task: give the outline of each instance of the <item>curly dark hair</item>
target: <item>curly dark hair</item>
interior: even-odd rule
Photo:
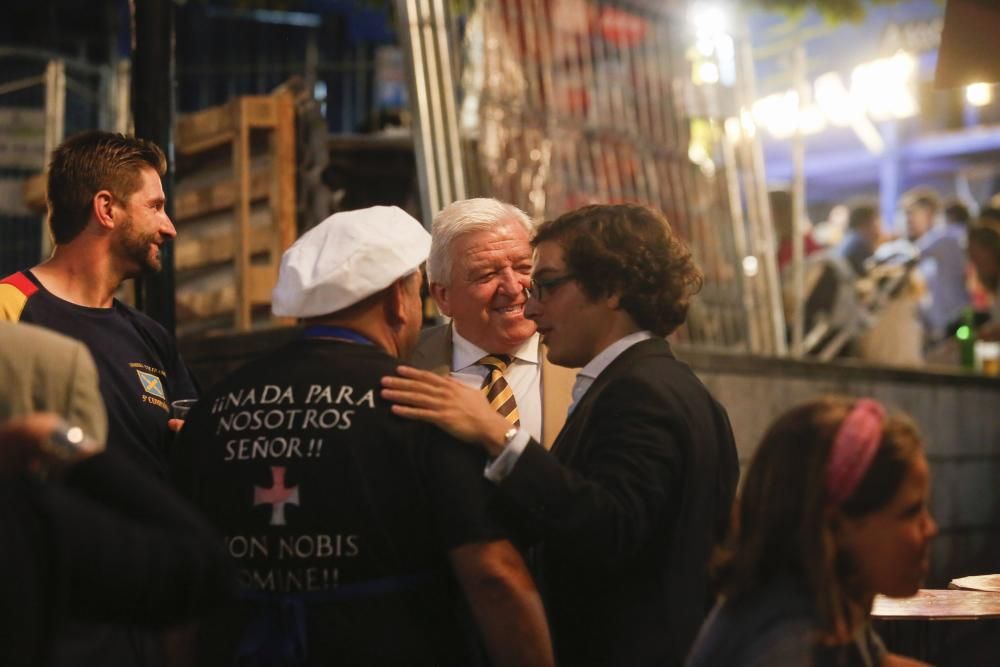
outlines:
[[[101,190],[108,190],[121,202],[126,203],[128,199],[141,185],[140,169],[146,167],[153,168],[161,177],[165,174],[167,165],[163,151],[153,142],[127,135],[98,131],[88,131],[70,137],[53,151],[48,173],[47,194],[50,216],[50,227],[56,244],[64,244],[73,240],[86,226],[94,196]]]
[[[668,335],[684,322],[692,296],[701,289],[702,275],[686,245],[674,234],[662,213],[645,206],[633,204],[585,206],[540,225],[532,242],[533,247],[545,241],[554,241],[563,248],[567,267],[591,300],[614,294],[620,295],[621,306],[641,327],[661,336]]]
[[[870,226],[875,222],[879,215],[879,210],[874,204],[864,203],[855,206],[851,208],[848,220],[848,228],[854,230]]]

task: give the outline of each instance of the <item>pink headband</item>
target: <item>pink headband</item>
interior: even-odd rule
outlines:
[[[868,469],[880,444],[885,410],[879,403],[871,399],[859,399],[843,421],[838,429],[833,442],[826,470],[826,491],[831,502],[839,505],[851,496]]]

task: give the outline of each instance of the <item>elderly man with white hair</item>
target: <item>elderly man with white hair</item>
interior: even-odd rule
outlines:
[[[394,416],[378,394],[379,381],[415,346],[422,321],[420,266],[430,249],[430,236],[416,220],[394,206],[337,213],[301,237],[284,255],[273,297],[273,312],[279,316],[300,318],[305,326],[301,338],[233,373],[205,396],[191,412],[177,447],[177,482],[184,493],[194,500],[223,534],[229,554],[236,560],[242,591],[240,602],[203,623],[198,636],[199,664],[343,665],[474,665],[469,653],[477,643],[464,635],[452,592],[461,589],[493,665],[552,665],[552,650],[540,598],[525,564],[490,511],[493,490],[481,474],[486,459],[437,430]]]
[[[549,363],[536,331],[536,324],[523,316],[533,262],[530,241],[534,226],[526,214],[515,206],[494,199],[476,198],[454,202],[440,211],[433,220],[431,248],[427,268],[430,292],[442,313],[452,320],[447,324],[425,330],[409,363],[416,367],[451,376],[465,384],[484,390],[498,411],[546,447],[551,445],[565,421],[576,371]]]

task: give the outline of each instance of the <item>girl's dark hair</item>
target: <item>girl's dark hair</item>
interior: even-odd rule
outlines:
[[[855,399],[835,396],[814,400],[789,410],[770,426],[757,450],[747,472],[730,537],[718,553],[715,562],[723,593],[732,598],[764,588],[779,578],[793,577],[811,593],[824,632],[851,626],[846,604],[855,592],[852,588],[853,566],[835,543],[825,484],[826,465],[837,430],[854,405]],[[923,448],[916,426],[906,416],[892,415],[885,418],[880,444],[871,464],[852,495],[838,507],[847,517],[858,518],[884,507],[896,495],[909,468]]]

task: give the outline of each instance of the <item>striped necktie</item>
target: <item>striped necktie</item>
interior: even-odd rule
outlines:
[[[480,359],[478,363],[489,368],[490,372],[481,389],[494,410],[495,410],[514,426],[520,426],[518,410],[513,392],[504,376],[504,372],[513,360],[507,355],[488,355]]]

